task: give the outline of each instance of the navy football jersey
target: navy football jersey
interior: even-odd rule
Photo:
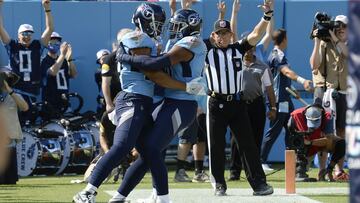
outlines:
[[[280,49],[274,48],[271,53],[268,59],[268,64],[273,75],[274,81],[274,86],[273,84],[277,104],[278,102],[291,101],[290,96],[288,92],[287,92],[285,88],[291,86],[291,79],[290,79],[283,74],[281,73],[281,69],[286,66],[290,66],[287,59],[284,54]]]
[[[14,88],[33,94],[38,95],[40,92],[40,86],[42,79],[42,72],[40,65],[40,60],[44,47],[39,40],[33,40],[28,48],[24,46],[16,40],[12,39],[9,44],[5,45],[8,54],[10,59],[10,65],[13,71],[20,76],[20,81],[16,84]]]
[[[62,106],[62,102],[61,95],[64,93],[68,93],[69,91],[69,78],[70,80],[69,69],[68,64],[66,60],[64,60],[63,63],[56,76],[51,75],[47,73],[46,76],[46,80],[44,89],[43,94],[43,100],[44,100],[50,103],[53,107]],[[56,61],[57,60],[53,58],[48,55],[42,60],[41,64],[41,68],[47,71]]]

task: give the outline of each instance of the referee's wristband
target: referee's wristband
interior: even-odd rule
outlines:
[[[300,76],[298,76],[296,80],[298,83],[303,84],[305,83],[306,79],[305,79]]]
[[[10,97],[13,93],[14,95],[14,90],[11,90],[13,91],[9,92]]]

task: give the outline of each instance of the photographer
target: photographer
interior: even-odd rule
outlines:
[[[296,173],[297,181],[305,181],[309,180],[306,173],[307,159],[318,152],[331,152],[331,160],[326,169],[320,170],[318,176],[319,180],[325,180],[325,176],[327,175],[329,181],[334,181],[332,173],[334,166],[345,156],[345,139],[335,136],[333,125],[333,119],[330,113],[325,111],[320,104],[315,103],[315,104],[292,111],[288,126],[291,135],[289,139],[290,149],[296,149],[297,155],[297,164]]]
[[[19,76],[10,71],[6,68],[0,68],[0,112],[2,119],[3,124],[6,128],[6,133],[9,139],[7,145],[7,152],[6,152],[8,156],[5,163],[4,162],[5,166],[0,174],[0,184],[16,184],[17,180],[18,180],[17,167],[16,142],[22,139],[22,132],[19,121],[18,116],[18,110],[23,111],[27,111],[29,107],[25,100],[24,100],[20,94],[15,93],[12,88],[16,83],[19,79]],[[1,130],[4,131],[3,127]]]
[[[348,21],[347,17],[343,15],[338,15],[332,22],[329,16],[324,13],[316,13],[314,27],[311,38],[312,37],[314,41],[314,46],[310,61],[313,77],[314,87],[315,85],[314,99],[319,98],[323,100],[323,106],[335,116],[336,126],[336,135],[342,138],[345,138],[345,124],[347,104],[346,98],[348,70],[347,61],[348,54],[347,45],[347,25]],[[338,165],[339,166],[335,173],[335,179],[338,180],[348,181],[349,177],[343,170],[343,160],[341,160]]]

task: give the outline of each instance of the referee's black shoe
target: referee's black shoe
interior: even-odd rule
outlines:
[[[225,186],[222,184],[217,183],[216,185],[215,192],[215,196],[226,196],[226,186]]]
[[[269,185],[265,183],[266,184],[263,184],[255,190],[254,189],[253,195],[256,196],[264,196],[273,194],[274,191],[272,186]]]
[[[240,172],[236,171],[232,171],[231,170],[230,175],[228,179],[228,181],[235,181],[240,180]]]

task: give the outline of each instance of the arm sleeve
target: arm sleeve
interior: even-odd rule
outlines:
[[[203,40],[207,48],[207,50],[209,50],[213,47],[210,41],[210,39],[205,39]]]
[[[268,87],[268,86],[272,85],[272,81],[270,76],[269,73],[268,68],[264,70],[261,80],[262,80],[262,83],[264,87]]]
[[[8,44],[4,44],[4,46],[6,50],[8,55],[11,56],[11,51],[15,45],[15,40],[11,39],[9,43]]]
[[[111,60],[112,62],[114,55],[113,57],[113,53],[109,55],[107,55],[104,59],[104,61],[102,65],[101,66],[101,76],[106,77],[112,77],[113,73],[113,69],[111,67],[111,63],[112,65]]]
[[[165,55],[157,57],[151,57],[146,55],[142,55],[134,56],[126,54],[122,54],[116,59],[121,62],[127,63],[135,68],[145,70],[160,70],[164,67],[168,67],[171,66],[171,62],[169,56]]]
[[[279,66],[278,71],[281,72],[281,70],[283,67],[287,67],[289,66],[287,60],[284,55],[279,55],[275,58],[274,59],[274,63],[275,67],[277,66],[278,68]]]
[[[243,56],[245,53],[246,52],[252,48],[253,48],[253,46],[249,44],[248,39],[247,41],[246,37],[245,37],[240,40],[234,43],[234,46],[235,44],[238,48],[239,51]]]

